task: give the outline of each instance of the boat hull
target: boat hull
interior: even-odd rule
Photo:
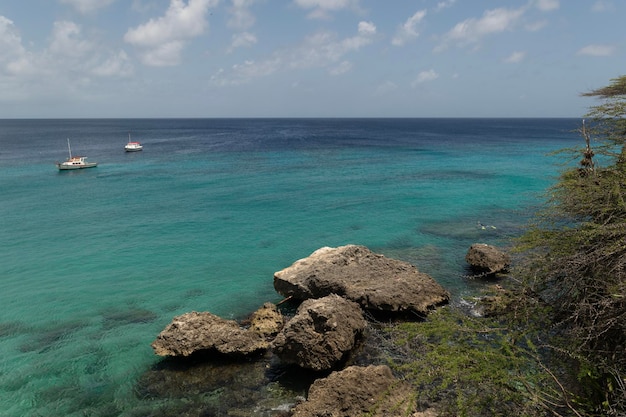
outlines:
[[[60,163],[56,165],[59,170],[75,170],[79,169],[92,168],[97,166],[97,163],[88,163],[81,165],[65,165]]]
[[[125,146],[125,151],[128,152],[134,152],[141,151],[143,147],[140,142],[135,142],[130,140],[130,133],[129,135],[129,141]]]

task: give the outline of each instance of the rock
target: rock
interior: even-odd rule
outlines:
[[[373,253],[366,246],[348,245],[335,248],[326,247],[319,249],[306,258],[298,260],[290,266],[274,274],[274,287],[279,294],[301,300],[322,297],[334,293],[356,302],[367,310],[394,312],[413,311],[423,314],[435,306],[448,302],[450,294],[427,274],[420,272],[412,264]]]
[[[327,378],[319,379],[312,384],[306,401],[294,407],[292,417],[351,417],[355,416],[392,417],[410,415],[415,411],[414,391],[408,385],[394,377],[389,367],[385,365],[376,366],[372,365],[365,367],[352,366],[340,371],[331,373]]]
[[[511,261],[509,255],[505,253],[493,246],[482,243],[475,243],[470,246],[466,255],[465,259],[472,269],[480,273],[493,274],[506,271],[510,265]]]
[[[270,339],[276,336],[284,326],[284,318],[274,303],[267,302],[250,316],[250,330],[255,332],[267,339]]]
[[[190,312],[176,317],[158,336],[152,345],[156,354],[162,356],[185,357],[200,351],[213,351],[227,355],[246,355],[268,349],[270,345],[261,334],[242,328],[235,320],[226,320],[207,312]]]
[[[361,335],[366,325],[360,306],[337,295],[330,295],[322,298],[305,300],[298,308],[295,315],[285,326],[272,343],[272,350],[284,363],[297,365],[304,368],[316,371],[330,370],[345,357],[348,352],[356,345],[357,338]]]

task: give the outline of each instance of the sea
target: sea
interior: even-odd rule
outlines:
[[[221,364],[173,364],[155,355],[150,345],[174,316],[193,311],[208,311],[228,319],[242,320],[266,302],[281,303],[282,297],[273,289],[273,274],[324,246],[363,245],[380,254],[413,263],[451,292],[453,305],[477,293],[486,283],[469,276],[464,257],[470,244],[479,242],[507,248],[523,231],[565,165],[577,163],[554,151],[585,145],[576,132],[580,119],[444,119],[38,119],[0,120],[0,417],[108,416],[275,415],[302,393],[266,370],[270,365],[221,368]],[[73,171],[59,171],[54,163],[68,158],[68,138],[73,155],[84,155],[98,167]],[[126,153],[123,147],[129,139],[143,143],[143,152]],[[257,382],[240,379],[249,374]]]

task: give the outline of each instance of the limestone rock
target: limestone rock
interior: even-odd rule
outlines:
[[[403,415],[421,415],[411,413],[416,412],[412,392],[409,386],[393,376],[390,368],[384,365],[376,366],[372,365],[365,367],[352,366],[340,371],[331,373],[328,377],[316,380],[310,388],[307,400],[294,408],[292,417],[351,417],[355,416],[392,417]]]
[[[208,312],[190,312],[176,317],[158,336],[152,344],[155,354],[162,356],[185,357],[199,351],[213,351],[227,355],[246,355],[269,348],[269,343],[258,333],[242,328],[235,320],[226,320]]]
[[[305,300],[298,308],[295,315],[285,326],[272,343],[272,350],[284,363],[296,364],[300,367],[317,371],[329,370],[342,360],[349,351],[353,349],[358,338],[365,328],[366,322],[359,306],[355,303],[336,295],[330,295],[322,298]]]
[[[312,298],[318,298],[334,293],[356,302],[367,310],[394,312],[413,311],[424,314],[434,306],[448,302],[450,294],[430,276],[421,272],[412,264],[374,253],[364,246],[348,245],[335,248],[326,247],[319,249],[306,258],[298,260],[290,266],[274,274],[274,287],[279,294],[301,300]]]
[[[511,261],[510,256],[492,245],[481,243],[475,243],[470,246],[466,255],[465,259],[472,269],[480,273],[493,274],[506,271],[510,265]]]
[[[284,326],[284,320],[283,316],[274,303],[267,302],[250,316],[250,330],[255,332],[267,339],[270,339],[276,336]]]

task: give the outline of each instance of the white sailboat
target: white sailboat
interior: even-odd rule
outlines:
[[[87,168],[96,167],[98,162],[87,162],[87,156],[72,156],[70,141],[68,137],[67,141],[68,145],[69,158],[63,162],[57,162],[56,165],[59,170],[71,170]]]
[[[125,146],[125,151],[128,152],[132,152],[141,151],[143,147],[140,143],[135,141],[131,141],[130,132],[129,134],[129,138],[128,142]]]

